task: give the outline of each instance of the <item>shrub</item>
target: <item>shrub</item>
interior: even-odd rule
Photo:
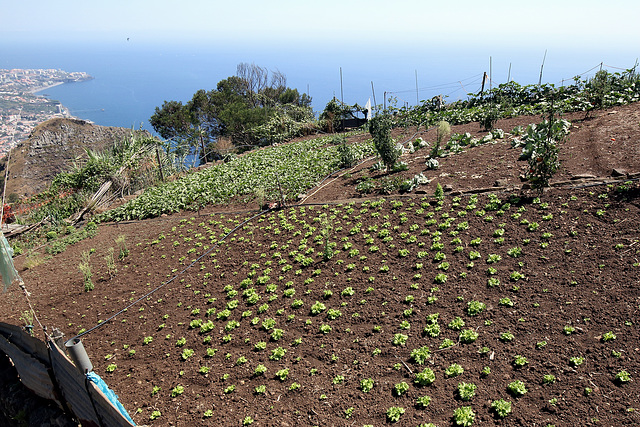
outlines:
[[[570,123],[564,120],[554,120],[554,114],[552,110],[549,116],[549,120],[543,122],[534,128],[528,134],[531,154],[528,159],[529,169],[526,175],[533,188],[540,191],[544,188],[549,186],[549,182],[560,166],[559,157],[559,150],[558,146],[564,139],[569,132]]]
[[[395,145],[391,137],[392,121],[391,116],[383,114],[375,117],[369,122],[369,131],[373,139],[375,148],[387,169],[389,171],[391,170],[402,153]]]
[[[342,138],[342,142],[337,146],[338,160],[339,167],[342,169],[352,167],[358,161],[357,151],[347,144],[345,138]]]

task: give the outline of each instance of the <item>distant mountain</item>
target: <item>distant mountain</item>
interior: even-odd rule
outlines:
[[[14,194],[18,196],[30,196],[45,190],[59,172],[68,170],[72,167],[74,159],[85,157],[85,148],[97,150],[112,146],[114,142],[122,139],[130,135],[133,130],[125,128],[98,126],[82,120],[72,119],[56,118],[47,121],[39,125],[34,129],[29,138],[16,146],[11,154],[6,192],[7,196]],[[5,170],[6,157],[1,166]]]

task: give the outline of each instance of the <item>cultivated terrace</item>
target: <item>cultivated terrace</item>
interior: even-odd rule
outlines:
[[[408,124],[393,131],[394,142],[405,143],[395,170],[386,170],[378,161],[369,135],[360,131],[338,137],[308,138],[247,154],[145,192],[135,200],[99,215],[84,228],[67,229],[36,250],[21,240],[16,262],[41,324],[59,328],[69,337],[89,331],[81,337],[96,370],[115,392],[138,425],[309,425],[506,426],[629,425],[640,424],[639,250],[640,105],[633,103],[596,111],[565,113],[567,137],[558,145],[560,168],[544,192],[522,186],[535,154],[527,144],[540,115],[501,117],[489,126],[474,121],[453,126],[436,153],[437,128]],[[23,325],[32,321],[22,291],[14,286],[0,301],[2,320]],[[268,210],[257,208],[280,198],[285,193],[285,205]]]

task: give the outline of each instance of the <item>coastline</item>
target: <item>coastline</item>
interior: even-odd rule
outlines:
[[[48,99],[51,101],[56,101],[60,107],[60,114],[55,114],[47,119],[48,120],[56,117],[71,118],[69,119],[83,120],[77,117],[73,116],[70,112],[69,108],[62,104],[60,101],[56,100]],[[52,84],[35,88],[29,91],[32,95],[43,98],[47,98],[47,94],[40,94],[38,93],[54,87],[62,85],[69,82],[60,81]],[[86,120],[85,121],[93,124],[93,122]]]
[[[44,96],[45,95],[40,95],[36,93],[39,92],[64,84],[66,82],[57,82],[50,85],[43,86],[34,88],[28,91],[29,93],[40,96]]]

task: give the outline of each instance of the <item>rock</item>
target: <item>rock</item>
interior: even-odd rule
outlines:
[[[585,173],[581,174],[577,174],[572,176],[571,178],[572,180],[587,179],[595,179],[596,177],[597,176],[590,174]]]
[[[614,168],[611,173],[611,176],[616,177],[625,176],[627,175],[627,171],[624,169],[618,168]]]
[[[448,184],[447,184],[443,186],[443,191],[445,192],[449,192],[453,191],[453,189],[452,185]]]
[[[494,184],[494,187],[506,187],[508,183],[508,180],[505,178],[499,178],[501,179],[497,179]]]
[[[21,195],[31,195],[43,191],[52,181],[59,172],[69,169],[76,158],[86,158],[85,149],[90,149],[98,151],[111,147],[115,143],[131,135],[132,130],[127,128],[107,127],[95,125],[82,120],[59,118],[54,118],[38,125],[32,132],[29,138],[18,145],[19,149],[14,150],[10,166],[10,173],[14,178],[8,181],[6,190],[7,194],[14,193]],[[140,132],[148,137],[152,136],[146,131]]]

